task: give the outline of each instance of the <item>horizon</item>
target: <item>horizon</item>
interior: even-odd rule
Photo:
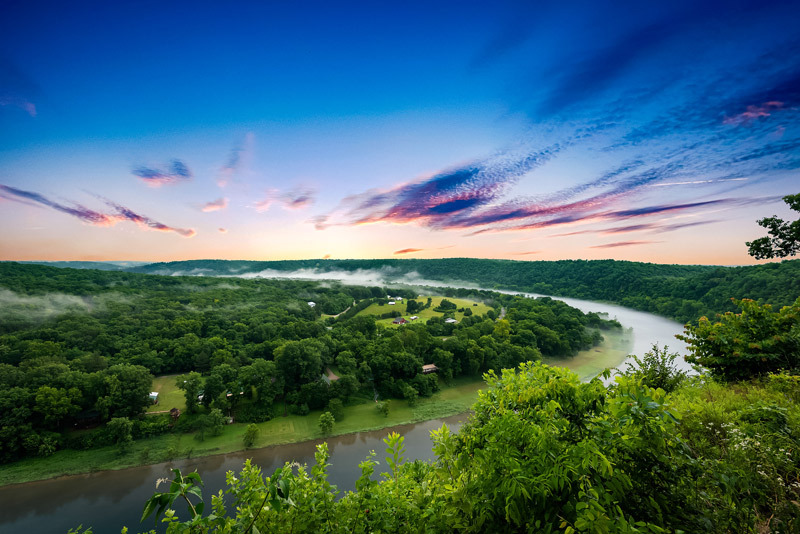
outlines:
[[[232,6],[145,2],[118,4],[14,1],[4,4],[0,35],[0,261],[128,261],[149,263],[206,259],[241,261],[478,258],[524,261],[615,260],[665,264],[739,266],[762,263],[749,256],[745,242],[767,234],[755,221],[768,216],[796,219],[781,197],[799,192],[800,141],[800,5],[785,1],[677,2],[657,6],[622,1],[608,7],[581,0],[573,4],[506,2],[491,7],[453,2],[407,3],[401,7],[366,4],[297,6],[246,1]]]

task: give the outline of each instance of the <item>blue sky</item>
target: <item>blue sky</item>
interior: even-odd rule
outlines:
[[[795,2],[541,2],[536,3],[432,2],[386,6],[378,3],[146,2],[4,2],[0,29],[0,259],[112,259],[434,257],[469,256],[520,259],[611,258],[674,263],[751,263],[743,242],[764,234],[754,220],[769,215],[792,216],[779,198],[798,191],[800,159],[800,6]]]

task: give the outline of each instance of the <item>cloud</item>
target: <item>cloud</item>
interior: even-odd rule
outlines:
[[[533,251],[515,252],[511,254],[515,255],[519,255],[521,256],[528,255],[532,255],[539,254],[543,251],[535,250],[537,251]]]
[[[14,63],[4,57],[0,57],[0,106],[10,106],[18,108],[24,111],[32,117],[37,117],[37,109],[35,104],[32,99],[39,93],[39,87],[27,74]]]
[[[419,252],[424,250],[425,249],[413,248],[408,248],[404,249],[398,250],[393,253],[395,255],[400,255],[414,253]]]
[[[218,230],[219,232],[224,234],[228,232],[229,231],[225,228],[220,227]]]
[[[160,187],[164,185],[173,184],[192,179],[192,173],[188,167],[180,160],[174,158],[167,166],[160,168],[141,166],[133,169],[132,173],[146,183],[149,187]]]
[[[736,115],[724,118],[722,122],[727,125],[749,125],[754,121],[771,116],[776,111],[782,109],[784,106],[783,102],[777,101],[769,101],[757,106],[755,105],[749,105],[745,111]]]
[[[331,258],[331,254],[325,254],[322,259],[329,259]]]
[[[593,246],[589,248],[603,249],[608,248],[613,248],[634,246],[659,243],[662,241],[623,241],[621,242],[617,242],[598,245]]]
[[[253,208],[259,212],[264,212],[269,210],[274,203],[280,203],[285,209],[292,210],[298,210],[308,207],[314,203],[316,193],[313,189],[305,187],[301,187],[282,192],[276,189],[272,189],[268,190],[265,198],[253,204]]]
[[[253,133],[250,132],[245,135],[243,142],[239,144],[231,149],[225,162],[220,168],[217,175],[217,185],[221,188],[225,188],[234,181],[236,177],[247,165],[253,149],[254,137]]]
[[[526,149],[502,152],[492,157],[443,171],[431,177],[400,185],[387,191],[373,190],[344,199],[337,213],[318,216],[312,220],[319,230],[332,225],[354,225],[381,222],[404,223],[415,222],[422,225],[441,229],[453,226],[454,222],[496,202],[508,188],[524,176],[549,160],[563,148],[563,144],[554,144],[539,150]]]
[[[216,200],[208,202],[201,207],[201,211],[206,212],[211,212],[223,210],[227,208],[228,204],[228,199],[223,197]]]
[[[72,216],[88,224],[95,226],[113,226],[122,221],[128,221],[133,222],[144,229],[176,233],[184,237],[191,237],[196,234],[195,230],[172,227],[138,214],[123,206],[104,198],[105,203],[115,210],[111,213],[105,213],[89,209],[79,204],[67,205],[53,201],[40,194],[0,184],[0,194],[7,199],[27,204],[35,203]]]

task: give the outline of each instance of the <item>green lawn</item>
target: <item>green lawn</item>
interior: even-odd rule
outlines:
[[[394,305],[390,305],[386,304],[381,306],[375,302],[356,315],[371,315],[378,316],[393,311],[399,311],[407,321],[411,315],[415,315],[419,316],[419,321],[425,322],[432,317],[436,316],[440,317],[445,315],[434,310],[444,298],[456,304],[457,308],[471,308],[474,315],[482,315],[492,308],[482,303],[470,300],[447,297],[432,297],[432,303],[431,307],[421,311],[410,314],[406,312],[406,301],[399,302]],[[377,323],[390,327],[398,327],[398,325],[392,324],[393,318],[381,319]],[[426,303],[428,296],[421,296],[413,299],[423,304]],[[454,318],[460,322],[463,318],[463,312],[454,312]]]
[[[166,375],[158,377],[153,380],[152,391],[159,392],[159,403],[148,407],[147,412],[169,411],[173,407],[185,412],[185,401],[184,392],[175,385],[177,375]]]

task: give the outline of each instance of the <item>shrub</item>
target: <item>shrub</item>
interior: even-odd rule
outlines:
[[[686,377],[686,373],[677,369],[674,361],[681,356],[677,353],[668,353],[668,346],[665,345],[663,349],[659,348],[658,344],[654,344],[650,351],[646,352],[642,358],[636,355],[629,356],[634,359],[635,365],[629,362],[626,367],[625,374],[640,380],[647,386],[653,388],[660,388],[668,393],[674,391]]]

